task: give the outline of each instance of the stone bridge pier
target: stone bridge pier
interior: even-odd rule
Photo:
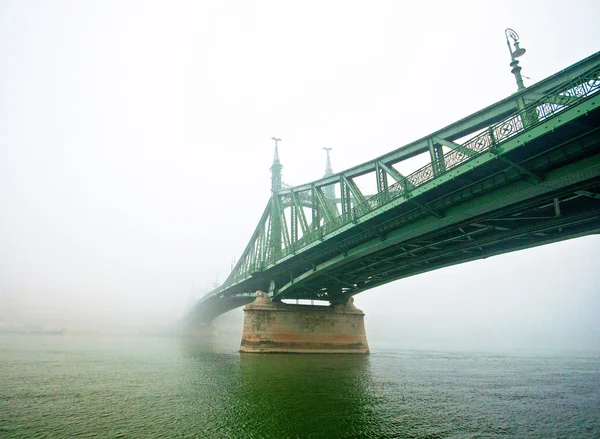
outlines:
[[[265,292],[257,291],[255,300],[244,307],[244,324],[240,352],[251,353],[337,353],[370,354],[364,325],[364,313],[355,307],[351,297],[346,305],[324,306],[288,304],[271,300]]]

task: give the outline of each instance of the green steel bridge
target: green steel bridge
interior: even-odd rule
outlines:
[[[242,255],[224,283],[206,295],[187,311],[183,323],[193,326],[209,322],[220,314],[253,301],[255,290],[266,291],[273,300],[290,299],[326,300],[333,304],[344,303],[353,295],[389,282],[440,268],[500,254],[600,232],[600,56],[599,52],[528,88],[520,85],[517,93],[412,143],[342,172],[332,173],[329,164],[324,178],[294,187],[283,186],[276,141],[271,197]],[[404,175],[397,170],[403,161],[424,154],[429,163],[408,175]],[[372,195],[367,195],[357,182],[367,178],[376,183]]]

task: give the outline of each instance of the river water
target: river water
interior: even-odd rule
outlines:
[[[187,339],[167,338],[26,335],[4,335],[0,336],[0,438],[76,437],[137,438],[177,437],[221,438],[509,438],[600,438],[600,358],[591,356],[566,357],[562,356],[488,354],[482,353],[381,350],[373,349],[371,356],[323,355],[272,355],[238,354],[234,345],[217,346]]]

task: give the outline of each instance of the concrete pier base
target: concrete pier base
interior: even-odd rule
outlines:
[[[255,301],[244,308],[244,324],[240,352],[257,353],[339,353],[370,354],[364,326],[364,313],[353,305],[353,299],[350,299],[347,305],[326,306],[294,305],[271,301],[266,293],[258,291]]]

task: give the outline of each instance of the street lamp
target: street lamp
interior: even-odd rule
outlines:
[[[512,28],[508,28],[504,30],[508,49],[511,55],[511,61],[510,65],[512,68],[511,73],[513,73],[516,79],[517,86],[519,91],[524,90],[525,88],[522,77],[520,72],[522,67],[518,66],[519,62],[516,58],[521,57],[527,50],[519,47],[519,37],[517,33]],[[512,50],[510,42],[511,38],[514,46],[514,51]]]

